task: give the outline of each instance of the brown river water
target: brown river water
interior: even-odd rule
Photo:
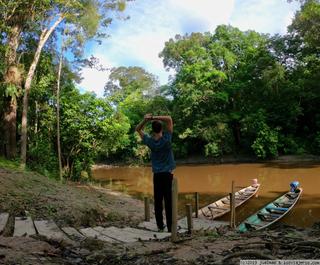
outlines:
[[[237,164],[199,165],[178,165],[174,172],[174,176],[178,178],[179,201],[179,213],[183,214],[186,202],[194,204],[194,192],[199,192],[199,201],[200,207],[204,206],[227,195],[231,190],[231,184],[234,179],[236,190],[248,186],[252,183],[252,179],[257,178],[261,186],[257,197],[251,199],[241,206],[236,209],[236,222],[239,223],[265,205],[289,190],[289,184],[295,180],[299,181],[303,191],[302,196],[294,208],[280,221],[284,223],[301,227],[310,227],[316,222],[320,222],[320,162],[305,162],[301,163],[259,163]],[[118,167],[108,168],[98,167],[93,172],[94,179],[101,181],[103,186],[132,195],[141,199],[145,196],[153,196],[152,172],[150,167]],[[230,217],[227,215],[217,220],[223,220],[227,221]]]

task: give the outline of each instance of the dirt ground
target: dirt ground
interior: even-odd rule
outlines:
[[[28,264],[32,265],[49,264],[85,264],[104,264],[108,265],[133,264],[147,265],[166,264],[184,265],[189,264],[197,265],[210,264],[239,264],[240,259],[278,259],[283,260],[320,259],[320,226],[317,225],[309,229],[298,229],[293,227],[281,226],[266,231],[247,234],[239,234],[226,228],[208,231],[201,231],[190,235],[186,234],[181,236],[174,244],[169,239],[157,241],[138,242],[127,244],[111,244],[92,239],[88,239],[71,246],[66,246],[58,242],[48,242],[40,238],[26,238],[0,237],[0,264]]]
[[[13,216],[31,215],[35,219],[52,219],[60,226],[70,225],[78,228],[98,225],[107,226],[111,225],[121,227],[128,225],[135,227],[143,218],[143,203],[128,196],[105,189],[91,185],[76,183],[61,183],[33,172],[23,172],[11,169],[0,168],[0,212],[9,212],[11,216],[7,229],[0,237],[0,264],[28,264],[32,265],[41,264],[108,264],[112,265],[127,264],[202,264],[239,264],[239,259],[320,259],[320,224],[315,224],[313,228],[303,229],[280,225],[271,229],[260,232],[252,232],[248,234],[240,234],[230,230],[227,227],[181,235],[177,242],[171,243],[170,239],[139,242],[128,244],[112,244],[90,239],[70,245],[60,242],[49,241],[38,236],[27,238],[18,238],[12,237],[13,227]]]
[[[5,212],[9,212],[11,216],[22,216],[29,215],[34,219],[53,219],[58,225],[63,226],[71,225],[75,227],[103,225],[105,226],[116,223],[119,225],[134,225],[140,222],[143,217],[144,211],[143,202],[134,199],[129,196],[98,187],[93,185],[69,182],[63,183],[40,175],[34,172],[22,172],[0,168],[0,211]]]

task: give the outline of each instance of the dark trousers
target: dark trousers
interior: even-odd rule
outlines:
[[[163,229],[164,225],[163,218],[163,199],[165,203],[166,224],[167,222],[168,231],[171,232],[172,218],[172,182],[173,176],[174,175],[169,172],[163,172],[159,173],[155,173],[153,177],[154,189],[154,202],[156,222],[159,229]]]

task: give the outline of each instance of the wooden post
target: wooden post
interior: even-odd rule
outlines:
[[[197,192],[195,192],[195,218],[198,218],[199,204],[199,193]]]
[[[150,220],[150,206],[149,197],[144,197],[145,214],[145,221],[149,222]]]
[[[235,191],[233,188],[233,220],[234,230],[236,227],[236,213],[235,209],[236,205],[235,195]],[[234,184],[235,186],[235,183]]]
[[[173,178],[172,185],[172,219],[171,236],[171,240],[172,242],[176,242],[177,240],[177,213],[178,207],[177,209],[178,201],[178,183],[176,178]]]
[[[233,212],[232,210],[233,206],[232,208],[233,202],[233,200],[232,193],[229,193],[230,207],[230,227],[233,228]]]
[[[234,229],[236,225],[235,220],[235,193],[234,189],[235,185],[234,181],[232,181],[231,194],[230,199],[230,203],[231,219],[230,224],[231,228],[233,228]]]
[[[186,211],[187,223],[188,231],[191,235],[193,228],[192,213],[192,205],[190,204],[186,204]]]

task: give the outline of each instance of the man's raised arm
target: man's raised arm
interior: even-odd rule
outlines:
[[[171,117],[172,116],[152,116],[151,119],[155,120],[159,120],[164,122],[166,123],[168,132],[170,132],[172,135],[173,131],[173,121]]]
[[[152,114],[147,114],[143,117],[145,118],[136,126],[135,131],[137,131],[139,134],[141,138],[142,139],[143,139],[144,133],[143,129],[145,125],[147,122],[147,121],[151,120],[152,116]]]

